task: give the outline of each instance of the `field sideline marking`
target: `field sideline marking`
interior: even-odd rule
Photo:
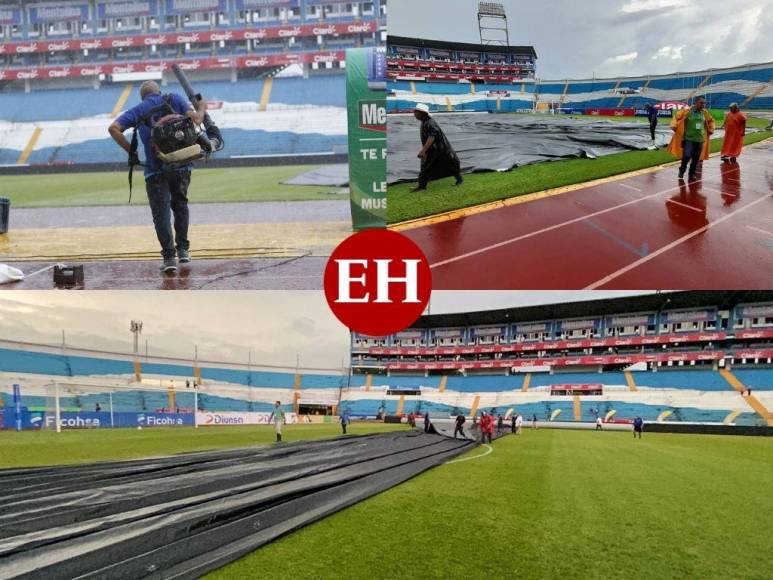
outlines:
[[[722,217],[693,232],[682,237],[662,247],[649,255],[638,260],[585,287],[584,290],[594,290],[607,283],[672,249],[722,223],[742,212],[761,202],[770,200],[769,196],[763,196],[741,208]]]
[[[472,460],[481,458],[486,456],[493,452],[493,448],[491,445],[483,443],[482,446],[489,448],[485,453],[471,457],[469,457],[453,460],[446,463],[446,465],[455,463],[460,462]]]
[[[492,211],[505,207],[516,205],[596,186],[619,181],[656,172],[680,164],[679,159],[669,162],[641,169],[584,182],[559,187],[471,206],[447,211],[424,217],[408,220],[387,225],[387,229],[400,232],[407,231]],[[748,150],[767,143],[773,138],[769,138],[745,146]],[[711,154],[710,158],[720,156],[720,152]]]

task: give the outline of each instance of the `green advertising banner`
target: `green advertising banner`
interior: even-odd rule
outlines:
[[[371,228],[384,228],[386,224],[387,199],[386,194],[386,160],[387,150],[386,127],[386,70],[384,47],[347,49],[346,54],[350,194],[353,226],[356,231]]]

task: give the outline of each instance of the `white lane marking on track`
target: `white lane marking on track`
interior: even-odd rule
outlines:
[[[693,211],[699,212],[701,213],[705,212],[705,209],[697,208],[688,204],[683,203],[672,199],[670,199],[665,202],[668,203],[675,204],[684,207]]]
[[[773,232],[770,232],[766,230],[752,226],[747,225],[746,227],[751,230],[764,234],[770,237],[773,237]]]
[[[624,187],[641,193],[642,189],[625,183],[617,183],[622,187]]]
[[[594,290],[607,283],[632,270],[658,256],[707,231],[713,227],[758,204],[763,201],[769,201],[770,197],[766,196],[758,199],[735,211],[730,213],[707,225],[691,233],[684,236],[648,255],[628,265],[584,288],[584,290]]]
[[[489,449],[485,453],[471,457],[469,457],[453,460],[446,463],[449,464],[477,459],[484,457],[488,455],[493,452],[493,447],[488,444],[481,444]]]
[[[487,246],[433,264],[429,267],[435,268],[458,261],[529,238],[570,225],[587,220],[587,219],[608,213],[618,209],[666,194],[679,188],[679,186],[675,186],[660,192],[654,193],[637,199],[622,203],[617,205],[556,224]]]

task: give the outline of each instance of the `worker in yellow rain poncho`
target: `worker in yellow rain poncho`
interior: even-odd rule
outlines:
[[[683,179],[689,163],[689,169],[688,180],[695,181],[699,162],[709,158],[710,150],[709,140],[715,129],[714,119],[705,107],[706,101],[703,95],[695,98],[694,104],[689,108],[680,110],[674,114],[671,123],[671,128],[674,133],[668,148],[673,155],[682,159],[679,171],[679,178]]]

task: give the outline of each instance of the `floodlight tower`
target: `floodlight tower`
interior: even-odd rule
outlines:
[[[137,382],[141,381],[141,375],[139,359],[139,336],[142,331],[143,325],[142,321],[132,320],[130,323],[130,331],[133,335],[133,352],[134,356],[135,378]]]
[[[480,37],[482,45],[489,45],[510,46],[508,26],[506,13],[503,4],[492,2],[479,2],[478,9],[478,17]]]

